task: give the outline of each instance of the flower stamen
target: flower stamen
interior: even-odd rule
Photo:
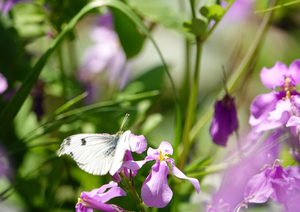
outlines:
[[[159,154],[158,159],[161,163],[163,160],[164,162],[165,156],[160,149],[159,151],[158,149]]]
[[[282,98],[285,100],[286,99],[291,99],[291,92],[297,90],[298,88],[292,85],[291,85],[290,81],[291,83],[291,79],[287,77],[286,76],[285,81],[284,87],[280,87],[286,92],[286,97]]]

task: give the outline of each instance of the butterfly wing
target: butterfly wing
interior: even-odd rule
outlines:
[[[118,144],[116,148],[115,155],[113,160],[112,165],[109,171],[110,174],[113,175],[118,171],[121,166],[122,166],[124,157],[126,150],[130,150],[130,138],[131,132],[132,131],[128,130],[122,134],[119,140]]]
[[[69,137],[64,140],[58,152],[59,156],[66,154],[72,157],[77,163],[80,168],[85,171],[91,174],[96,175],[105,175],[110,169],[112,165],[117,145],[119,140],[119,136],[113,136],[102,134],[78,134]]]

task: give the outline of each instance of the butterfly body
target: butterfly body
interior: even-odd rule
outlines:
[[[120,168],[122,166],[124,157],[126,150],[130,150],[130,145],[129,147],[131,131],[129,130],[124,132],[120,131],[115,135],[113,136],[105,134],[79,134],[73,135],[65,139],[64,140],[58,152],[59,156],[66,154],[73,158],[81,169],[91,174],[96,175],[104,175],[108,173],[113,176]]]

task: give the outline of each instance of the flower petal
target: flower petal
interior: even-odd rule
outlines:
[[[0,73],[0,95],[2,93],[7,89],[8,85],[5,77]]]
[[[285,92],[274,92],[274,91],[267,94],[262,94],[256,97],[252,103],[250,107],[251,115],[249,122],[255,132],[258,133],[267,130],[276,128],[281,126],[282,122],[279,120],[270,120],[268,119],[269,113],[275,110],[276,109],[276,105],[278,101],[285,97]]]
[[[159,147],[159,150],[161,150],[163,154],[167,154],[172,155],[173,153],[173,149],[171,144],[165,141],[162,141]]]
[[[83,202],[79,202],[81,203],[77,203],[75,207],[76,211],[77,212],[93,212],[93,210],[94,209],[83,206]]]
[[[300,117],[295,116],[291,116],[286,125],[286,126],[291,128],[291,131],[294,136],[297,136],[299,131],[300,123]]]
[[[276,105],[276,109],[273,111],[269,113],[269,115],[268,119],[271,120],[279,120],[283,123],[286,123],[288,121],[289,115],[289,111],[291,111],[291,103],[290,99],[287,99],[283,100],[279,100]]]
[[[130,150],[133,152],[139,153],[139,154],[145,151],[147,147],[147,142],[144,136],[142,135],[137,135],[139,136],[132,134],[131,133],[130,142]]]
[[[151,172],[144,182],[141,191],[141,195],[144,202],[148,207],[153,207],[162,208],[166,206],[170,201],[172,199],[173,193],[169,186],[168,185],[167,180],[167,176],[169,169],[166,162],[164,161],[162,162],[158,161],[152,166],[152,170]]]
[[[157,150],[158,149],[154,149],[150,147],[149,147],[147,151],[147,156],[156,156],[157,155],[158,157],[159,154]]]
[[[181,179],[186,179],[190,181],[192,183],[196,190],[198,194],[202,191],[201,190],[199,182],[197,179],[188,177],[180,170],[174,165],[174,159],[170,158],[169,157],[167,161],[171,164],[172,168],[172,171],[175,176]]]
[[[106,184],[102,186],[98,189],[94,189],[93,191],[97,190],[97,193],[100,194],[104,193],[106,189],[114,187],[117,187],[118,185],[116,182],[112,181],[110,181],[109,184]]]
[[[285,77],[288,71],[288,69],[286,65],[280,62],[276,62],[276,63],[273,67],[269,69],[264,67],[261,72],[260,74],[261,80],[265,87],[269,88],[270,89],[275,90],[276,86],[284,86],[285,81]]]
[[[245,199],[253,195],[254,197],[248,200],[248,202],[255,203],[263,203],[267,201],[270,196],[273,192],[273,190],[272,185],[270,181],[268,181],[268,174],[271,170],[271,168],[269,168],[252,177],[247,184],[245,189],[244,196]]]
[[[226,146],[227,144],[228,136],[234,132],[238,127],[238,123],[236,109],[234,101],[234,98],[232,98],[228,95],[226,95],[221,101],[217,101],[214,108],[214,115],[210,129],[210,133],[213,141],[214,142],[219,145]]]
[[[119,187],[116,187],[112,188],[106,192],[101,194],[99,194],[100,199],[101,198],[100,202],[104,203],[108,201],[113,198],[121,196],[126,196],[126,192],[121,188]]]
[[[287,78],[288,76],[291,80],[291,83],[295,86],[300,83],[300,59],[296,59],[298,60],[293,61],[289,67],[288,75]]]
[[[99,202],[94,199],[90,198],[87,198],[83,200],[83,206],[89,209],[90,208],[102,211],[109,212],[124,211],[126,211],[118,206],[111,204],[107,204],[100,202]],[[90,210],[84,210],[81,212],[90,212]]]
[[[149,160],[144,160],[140,161],[128,160],[130,161],[126,161],[123,165],[125,167],[132,170],[137,170],[141,168],[147,161],[151,161]]]

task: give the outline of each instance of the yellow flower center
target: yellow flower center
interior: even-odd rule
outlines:
[[[159,153],[159,155],[157,159],[161,162],[165,160],[166,159],[168,158],[163,154],[161,150],[157,150]]]
[[[76,209],[76,206],[82,202],[84,201],[80,198],[78,198],[78,201],[76,205],[75,206]]]
[[[290,99],[292,95],[291,96],[291,92],[298,89],[299,88],[295,87],[292,85],[291,85],[290,81],[291,83],[291,79],[287,77],[286,79],[285,77],[285,83],[284,87],[280,87],[284,90],[285,90],[286,94],[286,97],[283,99],[288,99],[286,98]]]

